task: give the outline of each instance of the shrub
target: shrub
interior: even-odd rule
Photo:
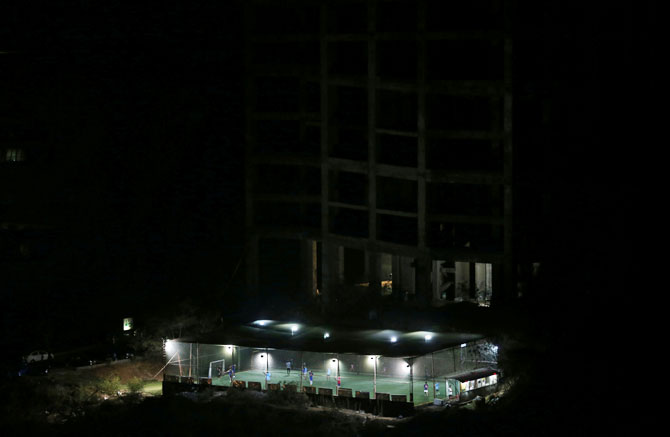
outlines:
[[[120,379],[117,375],[113,375],[103,379],[97,383],[97,388],[101,393],[109,395],[116,395],[120,391],[121,385]]]
[[[310,402],[308,397],[304,393],[300,393],[296,391],[284,390],[279,390],[275,391],[267,391],[267,401],[273,404],[278,405],[293,406],[301,408],[307,408]]]
[[[138,377],[133,377],[127,382],[128,389],[132,394],[136,394],[142,391],[146,383],[141,379]]]

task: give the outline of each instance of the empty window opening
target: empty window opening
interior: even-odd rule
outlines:
[[[367,42],[334,42],[328,44],[329,73],[333,75],[350,76],[366,76],[368,68],[367,47]]]
[[[381,240],[402,244],[411,245],[413,246],[417,244],[417,218],[397,216],[385,214],[377,214],[377,238]]]
[[[417,182],[408,180],[384,177],[377,177],[377,195],[376,200],[378,209],[382,209],[409,212],[417,212]]]
[[[367,238],[368,234],[368,211],[360,210],[346,208],[330,207],[329,222],[330,232],[347,236]]]
[[[418,145],[416,137],[395,135],[377,134],[377,160],[379,163],[393,165],[411,167],[416,167],[418,162]]]
[[[340,171],[341,172],[331,172],[329,175],[331,184],[330,185],[329,196],[331,201],[360,205],[367,205],[367,176],[364,174]]]
[[[498,142],[490,139],[469,139],[443,138],[428,135],[427,139],[426,150],[426,163],[428,168],[432,169],[455,170],[478,171],[503,171],[503,159],[502,148],[498,146]]]
[[[470,130],[487,131],[491,129],[492,123],[492,111],[489,97],[471,96],[454,96],[434,94],[429,94],[426,100],[426,127],[430,130]]]
[[[387,129],[416,132],[418,124],[418,102],[415,93],[405,93],[387,90],[379,90],[377,99],[379,111],[377,111],[377,121],[378,127]]]

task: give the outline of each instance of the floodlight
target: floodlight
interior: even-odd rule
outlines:
[[[462,348],[466,347],[466,343],[463,343],[459,346]]]
[[[394,343],[397,341],[397,337],[396,336],[392,336],[390,340],[393,344]]]
[[[428,341],[432,339],[432,335],[430,334],[428,334],[424,336],[425,341]]]
[[[165,351],[167,354],[171,354],[175,352],[176,352],[176,345],[174,341],[172,340],[166,340],[165,343]]]
[[[330,335],[327,331],[325,334],[324,332],[323,338],[326,339],[330,337]]]
[[[333,363],[336,362],[336,359],[333,359],[332,361]]]
[[[292,333],[298,330],[299,329],[298,325],[295,325],[295,324],[291,326],[291,329]]]

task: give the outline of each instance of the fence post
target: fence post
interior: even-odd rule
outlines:
[[[411,357],[409,358],[410,372],[410,402],[412,402],[414,401],[413,392],[413,357]]]
[[[299,375],[300,381],[299,388],[299,392],[302,393],[302,385],[304,364],[303,359],[303,351],[301,351],[300,354],[300,368]]]
[[[433,390],[433,395],[434,400],[436,396],[435,387],[435,381],[434,362],[434,352],[431,352],[431,371]]]

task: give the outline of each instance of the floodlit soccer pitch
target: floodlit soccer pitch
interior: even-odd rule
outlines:
[[[433,381],[414,378],[413,384],[414,404],[417,405],[427,403],[432,403],[435,398],[445,399],[445,378],[436,379],[435,383],[439,383],[439,392],[433,392]],[[370,398],[374,398],[374,375],[367,373],[360,373],[340,372],[341,384],[340,388],[351,389],[354,397],[356,391],[369,392]],[[409,402],[410,395],[410,381],[409,376],[405,379],[390,377],[377,374],[376,383],[376,392],[394,395],[406,395]],[[295,384],[300,388],[302,378],[302,387],[310,387],[309,373],[303,376],[300,370],[291,370],[290,374],[286,373],[286,368],[270,369],[270,378],[269,383],[276,384]],[[321,388],[332,389],[335,395],[337,386],[337,375],[331,374],[329,378],[324,371],[314,372],[312,387]],[[235,380],[249,382],[260,382],[263,389],[266,389],[265,372],[260,370],[248,370],[235,373]],[[221,377],[213,376],[211,384],[221,386],[231,386],[230,376],[224,373]],[[427,381],[428,385],[428,394],[424,394],[424,385]]]

